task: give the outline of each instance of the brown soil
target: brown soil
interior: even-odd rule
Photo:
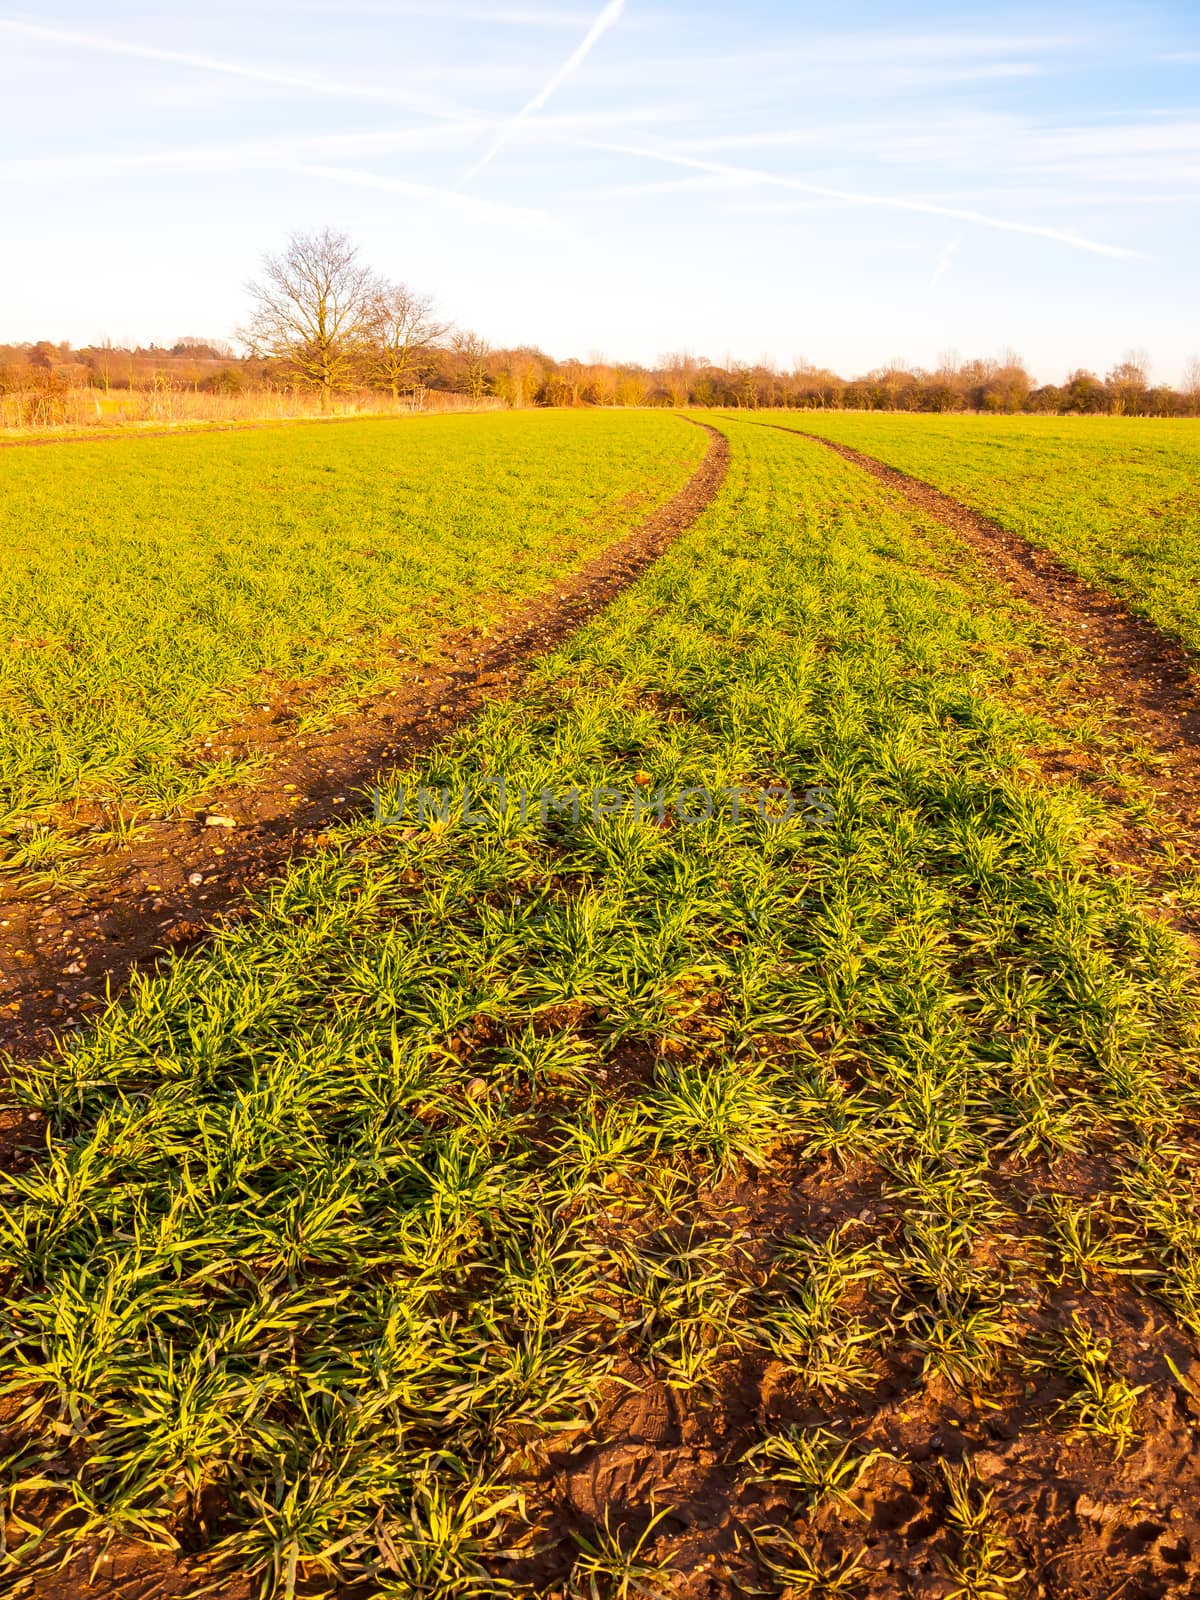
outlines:
[[[576,1600],[567,1579],[579,1543],[607,1524],[631,1544],[658,1511],[667,1513],[648,1543],[648,1555],[670,1563],[663,1600],[731,1600],[744,1595],[843,1595],[867,1600],[1194,1600],[1200,1593],[1200,1362],[1196,1343],[1152,1300],[1115,1278],[1097,1275],[1087,1287],[1069,1278],[1023,1306],[1013,1296],[1010,1355],[981,1387],[923,1371],[922,1355],[900,1335],[885,1348],[867,1390],[835,1396],[809,1390],[759,1346],[690,1391],[674,1390],[630,1350],[589,1428],[534,1448],[514,1480],[540,1524],[533,1551],[501,1569],[519,1594]],[[749,1285],[749,1309],[756,1316],[778,1297],[769,1263],[780,1241],[798,1233],[822,1239],[837,1227],[851,1245],[901,1246],[906,1217],[872,1161],[807,1160],[783,1147],[759,1176],[735,1178],[697,1199],[698,1233],[727,1243],[731,1288]],[[1062,1411],[1075,1387],[1047,1358],[1077,1317],[1112,1343],[1114,1368],[1141,1388],[1134,1437],[1121,1455],[1107,1438],[1080,1431]],[[860,1452],[883,1452],[845,1498],[830,1496],[816,1504],[742,1459],[763,1437],[796,1428],[827,1430]],[[971,1566],[972,1543],[954,1518],[951,1484],[960,1472],[1001,1546],[992,1582],[970,1587],[953,1572]],[[861,1563],[846,1587],[789,1585],[767,1575],[758,1552],[785,1557],[778,1535],[791,1536],[831,1577],[842,1564]],[[1110,1175],[1081,1155],[1040,1173],[1042,1187],[1094,1197],[1108,1186]],[[1032,1177],[1019,1163],[1001,1163],[993,1178],[996,1196],[1016,1216]],[[856,1309],[870,1325],[887,1324],[893,1308],[866,1295]]]
[[[369,700],[332,730],[302,741],[272,721],[240,730],[240,752],[270,754],[267,779],[196,805],[194,816],[155,822],[134,845],[116,855],[99,885],[80,894],[28,896],[0,887],[0,1051],[29,1054],[52,1050],[56,1034],[80,1024],[124,986],[134,965],[146,966],[162,953],[201,941],[212,922],[244,901],[245,891],[274,877],[294,854],[312,848],[326,825],[353,813],[380,768],[409,759],[466,721],[485,702],[511,693],[520,682],[528,659],[560,642],[635,580],[702,512],[724,481],[730,452],[726,438],[708,427],[710,442],[705,458],[685,487],[629,535],[564,582],[557,590],[517,608],[485,636],[473,629],[451,638],[418,678]],[[213,815],[233,820],[234,828],[205,825]]]
[[[758,1356],[740,1363],[716,1392],[681,1395],[633,1370],[605,1406],[585,1441],[553,1451],[538,1482],[526,1484],[532,1505],[546,1504],[544,1552],[512,1568],[518,1593],[562,1596],[577,1537],[592,1538],[605,1519],[631,1543],[656,1510],[668,1510],[650,1552],[671,1562],[671,1600],[730,1600],[741,1594],[847,1593],[863,1600],[939,1600],[952,1595],[1045,1596],[1060,1600],[1184,1600],[1200,1593],[1200,1477],[1196,1453],[1196,1405],[1174,1381],[1163,1354],[1195,1367],[1195,1355],[1176,1334],[1166,1337],[1152,1305],[1131,1296],[1104,1303],[1085,1293],[1076,1301],[1091,1324],[1109,1332],[1126,1370],[1150,1387],[1138,1415],[1143,1434],[1120,1459],[1107,1442],[1078,1433],[1054,1416],[1072,1389],[1063,1378],[998,1383],[983,1402],[937,1378],[922,1378],[918,1353],[899,1353],[887,1362],[866,1402],[798,1394],[782,1364]],[[884,1452],[843,1502],[833,1497],[813,1507],[795,1490],[761,1481],[740,1460],[756,1441],[795,1426],[827,1429],[859,1450]],[[974,1506],[990,1496],[987,1525],[1002,1537],[999,1572],[1015,1580],[1010,1588],[962,1589],[952,1580],[953,1565],[967,1566],[971,1548],[952,1518],[951,1478],[965,1468]],[[858,1559],[857,1581],[844,1590],[789,1588],[768,1578],[755,1554],[789,1532],[829,1575]],[[1071,1311],[1060,1306],[1030,1338],[1070,1324]]]
[[[1118,599],[1078,577],[1053,556],[934,487],[849,446],[779,424],[765,424],[822,445],[889,485],[915,506],[964,539],[982,556],[984,567],[1036,610],[1067,641],[1086,652],[1090,675],[1096,689],[1122,713],[1127,733],[1145,744],[1159,759],[1147,782],[1173,835],[1200,847],[1200,679],[1186,650],[1151,622],[1130,612]]]
[[[1044,1357],[1076,1315],[1112,1342],[1115,1366],[1143,1391],[1129,1448],[1118,1456],[1108,1440],[1074,1429],[1061,1412],[1073,1383],[1049,1366],[1023,1372],[1015,1353],[980,1392],[922,1371],[922,1355],[900,1337],[879,1357],[867,1389],[839,1396],[810,1391],[760,1347],[723,1365],[694,1390],[674,1389],[652,1370],[637,1347],[628,1345],[588,1428],[539,1438],[509,1460],[507,1486],[520,1492],[535,1532],[519,1552],[488,1562],[519,1599],[581,1600],[567,1582],[580,1543],[608,1527],[629,1547],[658,1512],[666,1513],[648,1540],[646,1555],[669,1563],[670,1579],[638,1591],[667,1600],[733,1600],[746,1595],[844,1594],[848,1600],[957,1600],[1194,1600],[1200,1592],[1200,1363],[1195,1346],[1149,1298],[1115,1280],[1099,1277],[1087,1289],[1073,1282],[1049,1287],[1041,1304],[1016,1310],[1010,1327],[1017,1352]],[[881,1191],[881,1174],[872,1165],[806,1161],[784,1149],[761,1177],[736,1179],[697,1199],[698,1230],[729,1244],[730,1292],[749,1290],[748,1308],[759,1312],[775,1293],[768,1262],[781,1239],[798,1230],[820,1237],[838,1225],[850,1244],[899,1244],[905,1216]],[[31,1575],[30,1600],[173,1600],[208,1592],[217,1600],[249,1600],[254,1586],[237,1575],[214,1577],[201,1563],[121,1540],[102,1557],[81,1551],[62,1572]],[[815,1503],[742,1459],[764,1437],[798,1427],[826,1429],[861,1452],[882,1452],[845,1496]],[[963,1471],[973,1507],[988,1501],[986,1525],[1003,1547],[996,1569],[1012,1583],[965,1588],[953,1573],[970,1566],[973,1547],[953,1516],[952,1482]],[[858,1560],[855,1581],[842,1588],[789,1586],[768,1576],[758,1552],[783,1557],[779,1537],[791,1537],[829,1573]],[[857,1308],[870,1323],[886,1321],[888,1308],[865,1297]],[[337,1600],[371,1600],[376,1590],[369,1585],[334,1590]],[[331,1593],[316,1580],[298,1585],[297,1596]]]

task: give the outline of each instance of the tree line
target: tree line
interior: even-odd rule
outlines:
[[[375,274],[346,235],[329,230],[292,236],[281,253],[264,257],[261,276],[249,285],[250,314],[235,344],[187,336],[169,348],[116,349],[108,341],[78,350],[48,341],[0,348],[0,393],[42,395],[50,409],[55,394],[73,389],[192,389],[200,393],[238,394],[261,389],[309,393],[323,410],[349,394],[371,392],[417,407],[431,390],[512,406],[673,406],[1169,416],[1200,416],[1200,357],[1191,360],[1180,388],[1152,382],[1148,357],[1134,350],[1103,377],[1080,368],[1060,384],[1037,385],[1016,353],[966,361],[949,352],[932,371],[895,363],[849,379],[799,360],[788,372],[768,363],[715,362],[685,353],[666,355],[653,367],[600,360],[556,360],[535,347],[495,349],[474,332],[457,329],[439,315],[432,297]]]

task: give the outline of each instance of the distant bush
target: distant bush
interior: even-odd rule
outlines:
[[[243,393],[250,385],[245,373],[235,366],[227,366],[205,378],[198,386],[202,392],[215,394],[234,395]]]

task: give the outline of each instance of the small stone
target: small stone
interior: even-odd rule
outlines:
[[[232,829],[236,828],[238,824],[233,818],[217,814],[209,814],[205,820],[205,827]]]
[[[196,888],[204,883],[204,875],[199,872],[194,872],[188,875],[188,884]]]
[[[466,1093],[469,1098],[477,1101],[485,1097],[488,1091],[488,1086],[485,1080],[479,1076],[469,1082],[466,1088]]]

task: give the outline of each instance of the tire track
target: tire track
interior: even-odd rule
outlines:
[[[53,1050],[57,1034],[82,1023],[124,987],[134,967],[151,965],[162,953],[202,942],[219,921],[235,914],[250,888],[260,887],[313,845],[322,828],[355,812],[349,794],[368,785],[382,767],[407,761],[468,721],[487,702],[507,697],[520,688],[529,660],[562,642],[628,588],[691,526],[719,492],[728,470],[729,444],[725,435],[707,424],[681,418],[709,433],[708,451],[687,484],[642,524],[554,590],[516,609],[485,638],[473,631],[448,642],[439,659],[421,667],[422,679],[374,696],[354,715],[301,747],[293,736],[279,739],[266,781],[209,797],[205,809],[237,824],[229,830],[206,829],[200,817],[159,821],[115,863],[101,883],[79,894],[31,899],[0,890],[0,1052],[31,1054]],[[5,1141],[4,1117],[0,1114],[0,1151]]]
[[[781,424],[758,423],[823,446],[885,483],[911,504],[960,537],[981,555],[985,570],[1005,584],[1073,644],[1086,650],[1093,685],[1122,713],[1127,730],[1147,744],[1161,762],[1145,779],[1178,836],[1200,849],[1200,679],[1185,648],[1150,621],[1135,614],[1110,593],[1086,582],[1054,556],[933,486],[848,445]]]

